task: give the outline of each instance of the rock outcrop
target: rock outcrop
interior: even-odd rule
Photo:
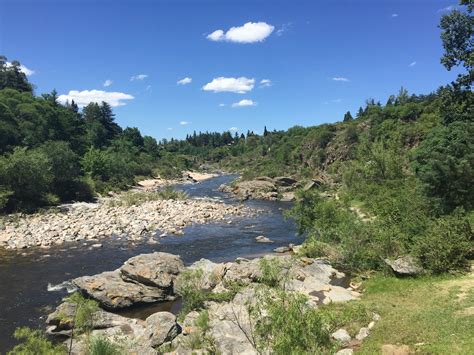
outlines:
[[[284,200],[289,201],[295,198],[293,191],[297,186],[298,181],[290,177],[278,177],[274,178],[266,177],[260,177],[253,180],[247,181],[238,181],[230,185],[221,185],[220,190],[224,192],[231,193],[237,198],[241,200],[255,199],[270,200]]]
[[[401,276],[412,276],[417,275],[423,272],[423,269],[419,266],[417,260],[413,257],[409,255],[398,258],[397,260],[384,259],[385,263],[390,266],[394,273]]]
[[[75,286],[84,294],[98,301],[103,308],[108,309],[119,309],[129,307],[137,304],[150,303],[175,299],[174,290],[174,281],[179,273],[184,267],[183,263],[179,257],[171,254],[157,252],[150,254],[143,254],[132,258],[125,262],[122,267],[114,271],[105,272],[91,276],[85,276],[77,278],[72,281]]]

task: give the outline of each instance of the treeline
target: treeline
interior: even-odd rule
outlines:
[[[6,57],[0,57],[0,211],[31,210],[41,206],[52,205],[65,201],[91,199],[96,193],[123,188],[133,183],[134,177],[138,175],[151,175],[158,166],[157,162],[161,152],[155,138],[142,135],[137,128],[121,128],[116,122],[111,106],[103,101],[101,104],[91,103],[80,112],[77,105],[72,101],[62,105],[58,103],[56,91],[40,96],[33,96],[33,88],[22,71],[19,62],[13,61],[8,65]],[[169,166],[177,166],[172,161]]]

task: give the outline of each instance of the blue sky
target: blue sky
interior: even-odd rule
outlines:
[[[36,94],[57,90],[64,97],[77,97],[76,90],[85,101],[103,97],[113,103],[118,123],[124,126],[136,126],[145,134],[159,138],[182,137],[193,131],[221,131],[233,128],[246,132],[248,128],[260,133],[265,125],[270,129],[285,129],[294,125],[307,126],[340,120],[347,110],[356,111],[368,97],[384,101],[402,86],[415,93],[428,93],[455,78],[457,72],[447,72],[439,63],[442,49],[437,26],[444,9],[457,2],[442,0],[345,0],[309,1],[287,0],[248,1],[162,0],[150,1],[0,0],[0,52],[11,60],[17,59],[34,73],[28,77],[36,86]],[[183,78],[191,78],[181,84],[176,83]]]

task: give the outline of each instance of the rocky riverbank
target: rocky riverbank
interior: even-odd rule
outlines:
[[[31,247],[48,247],[62,244],[66,242],[88,240],[92,241],[114,236],[131,240],[139,240],[154,237],[158,229],[162,235],[181,235],[184,227],[194,223],[202,223],[227,220],[232,216],[248,216],[254,214],[256,211],[242,205],[231,205],[215,201],[200,199],[168,200],[153,200],[129,206],[118,203],[120,196],[101,199],[96,203],[76,203],[41,213],[29,214],[18,214],[5,217],[0,222],[0,246],[9,249],[19,249]]]
[[[173,350],[173,354],[207,353],[205,348],[193,348],[194,340],[200,331],[197,320],[200,313],[195,310],[183,315],[179,321],[174,314],[167,312],[158,312],[150,315],[145,319],[137,319],[120,316],[109,311],[141,304],[175,299],[189,277],[189,273],[198,270],[200,279],[197,287],[207,293],[224,294],[229,291],[232,285],[239,285],[238,291],[228,300],[206,301],[205,306],[207,320],[206,333],[212,341],[214,350],[220,353],[236,354],[238,353],[257,354],[256,345],[250,336],[256,321],[249,313],[249,306],[256,302],[261,283],[264,278],[262,266],[262,260],[284,265],[279,272],[286,276],[285,289],[290,292],[306,295],[308,307],[317,307],[321,304],[344,302],[356,299],[361,295],[351,287],[344,286],[345,275],[335,269],[324,260],[296,256],[290,254],[271,256],[249,260],[240,257],[234,262],[216,263],[203,259],[185,268],[178,256],[165,253],[141,254],[130,259],[117,270],[96,275],[76,278],[73,282],[81,293],[99,302],[101,309],[93,315],[90,336],[95,337],[103,337],[126,348],[127,353],[155,354],[157,350],[161,353]],[[53,336],[70,337],[76,305],[65,301],[47,318],[48,334]],[[332,335],[336,344],[344,348],[355,346],[369,334],[375,322],[371,322],[367,327],[363,327],[353,339],[344,329],[340,329]],[[75,336],[72,343],[73,354],[84,354],[87,344],[86,336]],[[351,353],[348,348],[341,353]]]

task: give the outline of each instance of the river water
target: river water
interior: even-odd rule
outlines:
[[[159,251],[180,255],[186,265],[203,258],[218,262],[234,260],[238,256],[253,257],[271,252],[273,248],[291,243],[302,243],[302,237],[297,235],[294,223],[284,218],[283,211],[291,207],[290,203],[267,201],[245,201],[246,205],[264,210],[254,217],[231,217],[232,223],[213,223],[186,227],[183,236],[173,236],[158,238],[159,244],[138,243],[110,238],[102,240],[103,247],[97,249],[91,248],[81,242],[65,244],[61,246],[48,249],[33,248],[20,251],[10,251],[0,250],[0,355],[9,350],[16,343],[11,335],[17,326],[43,327],[46,315],[51,312],[67,293],[66,289],[52,290],[59,288],[54,286],[76,277],[117,269],[126,260],[138,254]],[[237,203],[225,194],[218,191],[218,187],[235,179],[236,175],[223,175],[196,184],[176,186],[193,197],[198,198],[202,197],[217,199],[230,203]],[[265,235],[275,242],[271,244],[257,243],[254,238],[259,235]]]

